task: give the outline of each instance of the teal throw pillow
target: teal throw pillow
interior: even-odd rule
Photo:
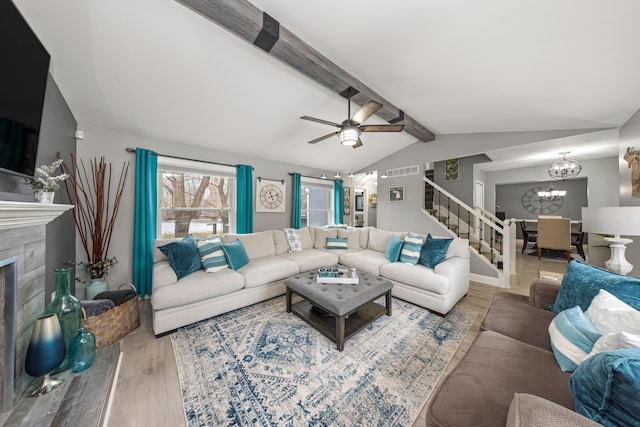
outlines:
[[[433,268],[437,265],[445,260],[448,248],[453,240],[453,238],[433,238],[429,233],[421,250],[419,261],[419,263],[429,268]]]
[[[202,269],[201,259],[196,246],[196,240],[192,235],[188,235],[183,240],[169,243],[158,248],[168,259],[170,265],[174,271],[178,280],[189,275],[198,270]]]
[[[348,249],[347,240],[349,239],[345,238],[326,238],[326,249],[340,249],[344,250]]]
[[[561,369],[566,372],[572,372],[578,367],[591,351],[595,343],[601,335],[595,328],[589,319],[579,306],[577,306],[563,311],[554,317],[548,328],[552,348],[554,356]]]
[[[385,255],[387,259],[391,262],[397,262],[400,257],[401,250],[403,245],[403,241],[393,234],[390,239],[388,243],[385,251]]]
[[[236,240],[233,242],[228,244],[224,243],[222,245],[226,258],[228,264],[233,270],[237,270],[248,264],[250,260],[244,247],[240,240]]]
[[[569,386],[574,399],[576,412],[606,426],[640,426],[640,348],[615,350],[599,353],[585,360],[570,377]]]
[[[228,268],[228,266],[223,248],[222,247],[222,243],[216,236],[211,240],[197,240],[197,247],[201,260],[202,266],[206,272],[211,273],[219,271]]]
[[[421,251],[423,244],[423,235],[415,234],[410,232],[405,237],[400,255],[400,261],[404,263],[412,264],[413,265],[417,264],[420,258]]]
[[[574,260],[567,266],[559,292],[554,303],[548,308],[557,314],[566,309],[579,305],[583,311],[587,310],[594,297],[603,289],[637,310],[640,310],[640,278],[624,276],[590,265],[578,262]]]

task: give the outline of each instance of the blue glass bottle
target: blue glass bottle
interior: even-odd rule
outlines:
[[[70,343],[69,352],[69,359],[71,371],[75,373],[81,372],[89,368],[94,361],[96,349],[96,342],[94,334],[85,330],[84,328],[80,328],[77,334]]]

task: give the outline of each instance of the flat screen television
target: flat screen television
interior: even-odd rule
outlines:
[[[33,176],[36,163],[42,113],[49,67],[50,56],[12,1],[2,0],[0,4],[0,162],[0,172],[23,176]]]

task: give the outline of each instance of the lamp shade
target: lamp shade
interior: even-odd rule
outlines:
[[[602,234],[612,234],[617,236],[624,235],[635,236],[640,235],[640,206],[627,206],[623,207],[582,207],[582,216],[583,230],[586,232]]]

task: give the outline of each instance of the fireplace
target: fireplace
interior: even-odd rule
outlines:
[[[0,398],[1,408],[3,412],[11,408],[13,403],[13,394],[5,391],[14,390],[15,367],[16,311],[17,281],[17,276],[16,265],[17,257],[14,256],[0,261],[0,314],[4,322],[4,326],[0,332],[2,344],[0,350],[0,377],[2,380],[2,386]]]
[[[10,410],[15,402],[23,393],[32,379],[24,371],[24,360],[34,321],[44,311],[45,274],[49,274],[45,269],[46,235],[46,224],[73,206],[69,205],[50,205],[34,203],[0,201],[0,307],[3,323],[0,339],[0,376],[2,380],[0,391],[1,413]]]

